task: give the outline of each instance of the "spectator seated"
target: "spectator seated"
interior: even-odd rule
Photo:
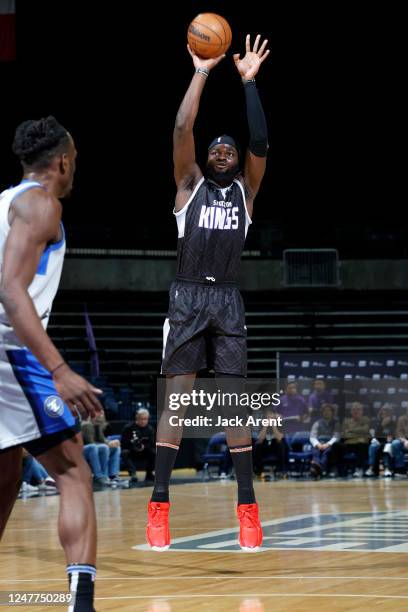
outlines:
[[[146,471],[145,482],[154,482],[154,476],[153,471],[155,463],[155,455],[156,445],[154,428],[149,424],[150,414],[146,408],[139,408],[133,416],[134,420],[130,423],[126,424],[122,431],[121,438],[123,469],[127,469],[131,478],[131,482],[135,483],[138,479],[136,473],[137,469],[143,469]]]
[[[203,480],[213,477],[210,468],[215,466],[217,469],[217,476],[219,473],[222,465],[225,461],[225,456],[228,451],[225,432],[222,432],[215,434],[209,439],[206,451],[203,454],[202,459],[204,464],[203,469]]]
[[[305,471],[308,471],[312,457],[312,447],[310,441],[310,431],[297,431],[292,436],[287,439],[289,447],[289,469],[291,473],[296,473],[303,475]]]

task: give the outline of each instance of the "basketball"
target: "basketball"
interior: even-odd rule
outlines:
[[[206,59],[218,57],[226,52],[231,45],[232,35],[231,29],[227,21],[219,15],[214,13],[201,13],[195,17],[188,27],[188,42],[191,49],[199,56]]]

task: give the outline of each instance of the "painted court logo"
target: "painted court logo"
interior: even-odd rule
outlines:
[[[44,409],[47,415],[54,418],[61,417],[64,411],[64,404],[62,400],[59,396],[52,395],[46,398],[44,402]]]
[[[338,552],[356,551],[390,553],[408,553],[408,511],[369,511],[329,514],[301,514],[262,522],[264,538],[260,552],[266,553],[273,550],[296,550]],[[231,528],[214,531],[197,533],[173,539],[169,552],[179,551],[225,553],[242,553],[238,542],[239,528]],[[147,543],[132,547],[137,550],[149,550]]]

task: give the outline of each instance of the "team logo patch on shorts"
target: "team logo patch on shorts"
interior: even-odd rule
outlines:
[[[62,416],[64,412],[64,403],[62,399],[58,396],[54,395],[47,397],[44,403],[44,409],[47,415],[51,417],[57,418]]]

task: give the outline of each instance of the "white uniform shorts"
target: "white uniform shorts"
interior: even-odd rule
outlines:
[[[0,322],[0,451],[6,449],[17,446],[24,446],[30,451],[30,442],[36,440],[38,444],[33,444],[33,449],[37,447],[37,452],[31,454],[39,454],[43,446],[45,451],[47,447],[41,444],[41,440],[47,438],[51,440],[55,439],[55,444],[47,444],[48,448],[55,445],[62,440],[73,436],[78,430],[78,425],[74,417],[57,392],[50,373],[41,365],[31,352],[20,343],[12,328]]]

